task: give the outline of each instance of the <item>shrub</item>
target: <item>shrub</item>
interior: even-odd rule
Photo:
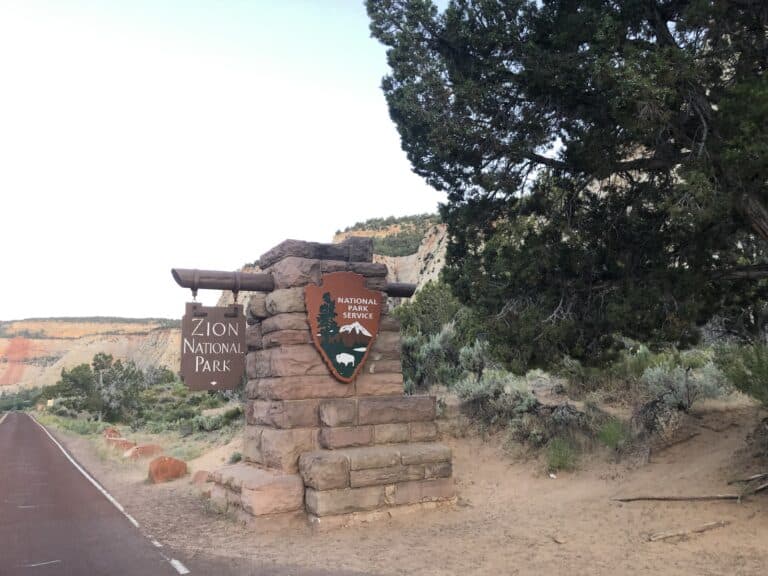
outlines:
[[[242,417],[244,415],[242,406],[238,405],[229,409],[225,411],[223,415],[224,423],[228,424]]]
[[[104,430],[108,425],[99,421],[89,420],[75,419],[70,416],[65,416],[63,417],[57,417],[53,419],[56,425],[68,431],[81,435],[90,435],[97,434]]]
[[[460,303],[453,295],[449,286],[443,282],[434,282],[430,281],[422,287],[418,293],[408,302],[402,304],[394,309],[393,313],[399,320],[401,324],[401,329],[404,334],[430,336],[441,331],[442,327],[453,320],[460,307]]]
[[[661,398],[669,407],[684,411],[688,411],[697,400],[722,396],[727,388],[727,381],[724,375],[713,362],[709,361],[697,370],[679,365],[660,365],[646,369],[642,377],[642,382],[646,385],[650,398]]]
[[[546,453],[548,469],[551,472],[562,470],[571,470],[575,469],[577,461],[577,453],[576,449],[570,441],[564,438],[559,437],[555,437],[548,443]]]
[[[139,428],[143,427],[148,432],[154,434],[158,434],[163,433],[168,431],[171,427],[168,422],[156,421],[150,421],[142,426],[140,425],[136,427]]]
[[[460,364],[463,370],[475,376],[478,380],[482,378],[483,373],[490,363],[489,350],[488,342],[478,339],[470,346],[466,346],[462,347],[459,353],[459,358]]]
[[[602,424],[598,431],[597,437],[601,443],[613,450],[621,450],[630,438],[630,431],[626,424],[617,418],[611,418]]]
[[[733,346],[719,349],[716,356],[717,362],[731,383],[739,390],[755,398],[764,404],[768,406],[768,345],[752,345],[740,347]]]
[[[225,422],[223,415],[206,416],[199,415],[192,418],[192,425],[193,431],[209,432],[221,429],[224,426]]]
[[[410,393],[415,389],[418,376],[420,372],[420,360],[419,356],[421,348],[425,341],[424,337],[420,335],[411,335],[405,334],[401,339],[401,361],[406,391]]]
[[[506,424],[511,420],[520,417],[526,413],[535,411],[539,404],[535,397],[528,391],[522,379],[508,372],[500,370],[487,370],[479,380],[472,377],[463,379],[456,384],[456,392],[463,402],[463,410],[471,417],[490,425],[499,423]]]
[[[458,379],[462,372],[459,361],[459,351],[455,342],[455,333],[451,324],[447,324],[436,334],[426,337],[419,335],[405,335],[401,342],[401,354],[404,378],[407,390],[425,389],[436,384],[450,385]]]
[[[241,461],[242,459],[242,455],[241,453],[236,451],[232,453],[228,460],[228,464],[234,464]]]

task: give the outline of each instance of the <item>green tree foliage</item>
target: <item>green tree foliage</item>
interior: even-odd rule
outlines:
[[[400,322],[403,333],[412,335],[417,334],[428,336],[438,333],[444,325],[452,321],[461,307],[460,303],[452,293],[450,288],[446,283],[430,281],[423,286],[409,302],[405,302],[394,309],[394,314]]]
[[[39,387],[32,387],[34,388],[22,389],[11,393],[4,390],[0,392],[0,413],[5,411],[16,410],[23,410],[33,407],[40,397],[41,391]]]
[[[344,229],[344,232],[367,230],[384,230],[393,226],[399,226],[405,229],[415,229],[424,231],[439,221],[438,215],[434,214],[425,213],[423,214],[399,217],[391,216],[384,218],[373,218],[362,222],[358,222]]]
[[[768,4],[755,0],[507,0],[451,0],[443,13],[429,0],[367,0],[372,35],[388,47],[389,74],[381,84],[413,170],[449,197],[440,212],[451,234],[445,276],[460,300],[474,308],[486,321],[492,350],[517,369],[554,363],[565,353],[588,364],[611,360],[621,346],[618,333],[652,344],[670,342],[683,347],[698,339],[697,327],[716,315],[744,338],[763,334],[767,321],[768,161]]]
[[[428,213],[415,215],[399,217],[375,218],[356,223],[352,226],[346,228],[343,232],[368,231],[393,231],[385,236],[373,236],[373,245],[374,253],[387,256],[403,256],[416,253],[425,235],[430,228],[439,222],[439,215]],[[337,234],[341,233],[340,229]]]
[[[390,235],[379,237],[374,237],[373,242],[373,249],[374,253],[386,256],[404,256],[416,253],[424,237],[425,232],[407,230]]]
[[[140,411],[141,393],[148,388],[160,384],[166,384],[175,382],[175,375],[167,368],[150,367],[145,371],[138,368],[134,362],[115,361],[112,355],[97,353],[93,358],[91,364],[81,364],[69,370],[62,369],[61,378],[55,385],[44,388],[41,395],[42,400],[57,399],[62,406],[73,412],[89,412],[98,418],[113,422],[118,421],[130,421],[136,418]]]
[[[481,325],[472,311],[463,307],[453,295],[447,284],[439,282],[428,282],[408,303],[407,301],[394,309],[394,315],[399,319],[403,336],[401,350],[404,378],[409,389],[424,389],[436,384],[450,385],[463,373],[463,368],[460,356],[463,348],[472,344]]]
[[[324,343],[327,344],[340,332],[336,320],[335,304],[332,299],[330,293],[327,292],[323,294],[323,302],[320,306],[317,318],[320,333]]]

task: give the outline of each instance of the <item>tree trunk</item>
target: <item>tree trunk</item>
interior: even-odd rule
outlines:
[[[741,196],[740,210],[755,234],[765,241],[768,241],[768,211],[762,201],[756,194],[750,192],[746,192]]]

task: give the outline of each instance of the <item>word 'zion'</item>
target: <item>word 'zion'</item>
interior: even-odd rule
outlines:
[[[337,297],[336,302],[338,304],[342,304],[347,306],[347,310],[341,314],[343,319],[355,319],[372,320],[374,315],[369,310],[368,306],[377,306],[378,302],[376,298],[344,297]]]

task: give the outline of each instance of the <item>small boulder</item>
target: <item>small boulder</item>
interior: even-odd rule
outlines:
[[[117,451],[124,452],[136,446],[136,443],[122,438],[107,438],[106,441],[109,446]]]
[[[149,465],[149,474],[148,476],[150,483],[156,484],[171,481],[183,477],[187,472],[187,464],[180,460],[166,456],[160,456],[151,461]]]
[[[119,438],[121,437],[121,433],[118,428],[112,427],[107,427],[103,432],[103,437],[106,438]]]
[[[128,450],[123,454],[123,458],[127,459],[136,460],[144,458],[153,457],[162,454],[163,450],[161,446],[154,444],[147,444],[145,445],[137,445]]]

